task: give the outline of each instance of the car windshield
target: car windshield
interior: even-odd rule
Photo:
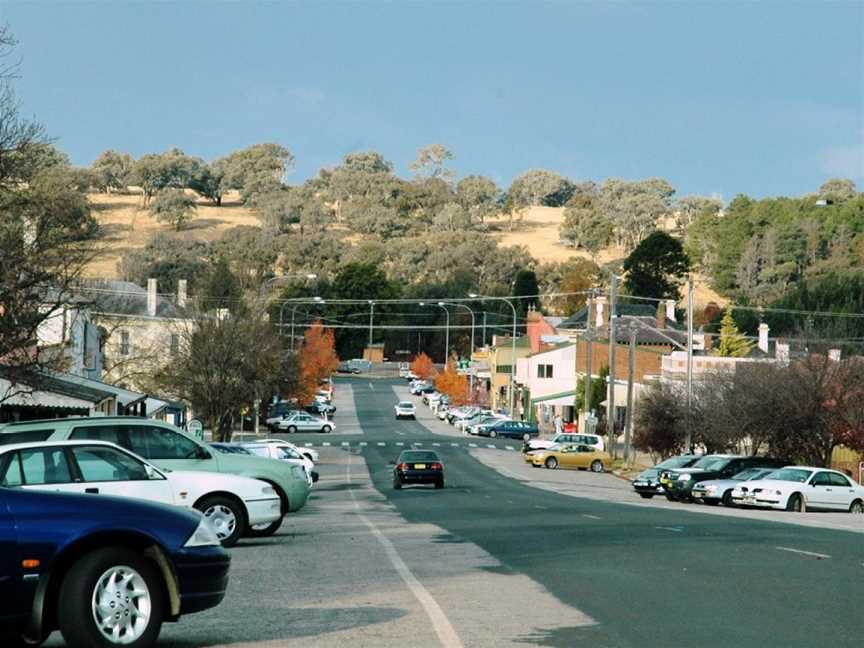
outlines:
[[[671,457],[661,462],[654,467],[656,468],[678,468],[688,466],[694,457],[685,455],[686,456],[681,456]]]
[[[806,482],[813,473],[813,471],[804,469],[790,468],[784,468],[773,472],[766,476],[765,477],[766,480],[788,481],[802,483]]]
[[[434,462],[440,461],[436,453],[431,451],[411,451],[409,452],[404,452],[400,455],[399,460],[400,463]]]
[[[746,481],[760,478],[774,471],[774,468],[760,468],[752,468],[746,469],[734,475],[731,479],[741,481]]]
[[[712,470],[719,470],[730,460],[727,458],[713,456],[705,456],[690,467],[695,469]]]
[[[398,406],[401,408],[413,408],[413,404],[409,402],[399,402]]]

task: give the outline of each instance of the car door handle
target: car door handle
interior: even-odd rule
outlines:
[[[85,489],[85,493],[90,494],[99,494],[99,488],[87,488]]]

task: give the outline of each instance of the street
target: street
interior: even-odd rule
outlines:
[[[583,498],[572,485],[563,493],[533,485],[519,471],[519,442],[468,438],[428,417],[428,409],[418,404],[419,421],[394,421],[393,404],[405,393],[403,381],[338,378],[336,426],[349,434],[294,434],[292,442],[313,444],[321,451],[320,479],[305,509],[289,517],[273,538],[244,540],[233,550],[230,588],[222,606],[164,627],[160,646],[524,646],[653,646],[672,643],[693,646],[812,646],[816,640],[832,646],[857,646],[864,633],[859,592],[864,561],[858,516],[821,514],[827,525],[839,517],[859,533],[777,522],[794,514],[728,513],[673,504],[644,505],[633,493],[625,505],[627,484],[613,475],[526,469],[576,484],[594,481],[602,485]],[[392,463],[401,449],[415,445],[440,452],[448,479],[443,492],[424,486],[392,490]],[[501,472],[490,466],[497,456],[511,463]],[[48,645],[62,646],[56,633]]]

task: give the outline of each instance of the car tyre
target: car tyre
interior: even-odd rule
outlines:
[[[665,496],[668,501],[673,502],[677,501],[677,498],[667,492],[666,494],[665,492]]]
[[[604,472],[604,468],[603,463],[599,460],[594,460],[591,464],[590,468],[592,472],[599,473]]]
[[[195,504],[194,508],[199,511],[210,520],[219,537],[223,547],[229,548],[235,545],[244,533],[246,528],[245,517],[245,512],[242,506],[228,497],[212,496],[206,497]]]
[[[329,425],[324,425],[321,430],[322,433],[329,433],[332,431],[332,427]]]
[[[640,497],[641,497],[644,499],[652,499],[654,495],[649,493],[639,493]]]
[[[529,441],[531,437],[529,433],[525,433],[522,437],[523,441]]]
[[[495,430],[491,430],[489,433],[489,437],[491,438],[495,438],[497,437],[497,433]]]
[[[274,534],[278,531],[282,524],[284,517],[284,515],[277,520],[267,525],[259,525],[249,526],[246,531],[246,537],[268,537]]]
[[[554,457],[550,457],[546,459],[544,464],[547,469],[551,469],[553,470],[558,468],[559,464],[558,459]]]
[[[735,505],[732,500],[732,490],[730,489],[723,493],[722,500],[721,500],[724,507],[735,508]]]
[[[156,566],[133,551],[119,547],[109,547],[97,550],[85,556],[73,565],[62,581],[57,600],[57,624],[69,648],[112,647],[122,645],[138,648],[152,646],[158,638],[166,611],[165,584]],[[144,585],[143,595],[136,597],[126,597],[117,592],[121,607],[135,600],[134,609],[144,612],[146,606],[149,618],[144,626],[132,629],[134,639],[121,643],[113,641],[103,634],[96,622],[97,607],[94,601],[106,580],[116,576],[134,574],[131,585],[138,589]],[[128,613],[130,608],[123,608],[124,613]],[[103,591],[103,598],[107,598],[107,592]]]
[[[790,496],[787,502],[786,510],[792,512],[797,512],[801,513],[806,511],[806,505],[802,497],[799,493],[795,493]]]
[[[296,433],[297,431],[297,427],[293,425],[291,425],[287,427],[286,432],[290,434]]]
[[[855,500],[850,504],[849,512],[855,514],[864,514],[864,503],[860,500]]]

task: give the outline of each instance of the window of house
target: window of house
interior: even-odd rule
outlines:
[[[512,366],[510,365],[497,365],[496,368],[496,373],[503,374],[510,374],[512,371]]]
[[[120,331],[120,355],[126,356],[130,354],[130,339],[129,332],[125,330]]]
[[[549,364],[538,364],[537,367],[537,378],[553,378],[553,365]]]
[[[176,356],[179,352],[179,344],[180,342],[178,334],[171,334],[170,341],[170,352],[172,356]]]

